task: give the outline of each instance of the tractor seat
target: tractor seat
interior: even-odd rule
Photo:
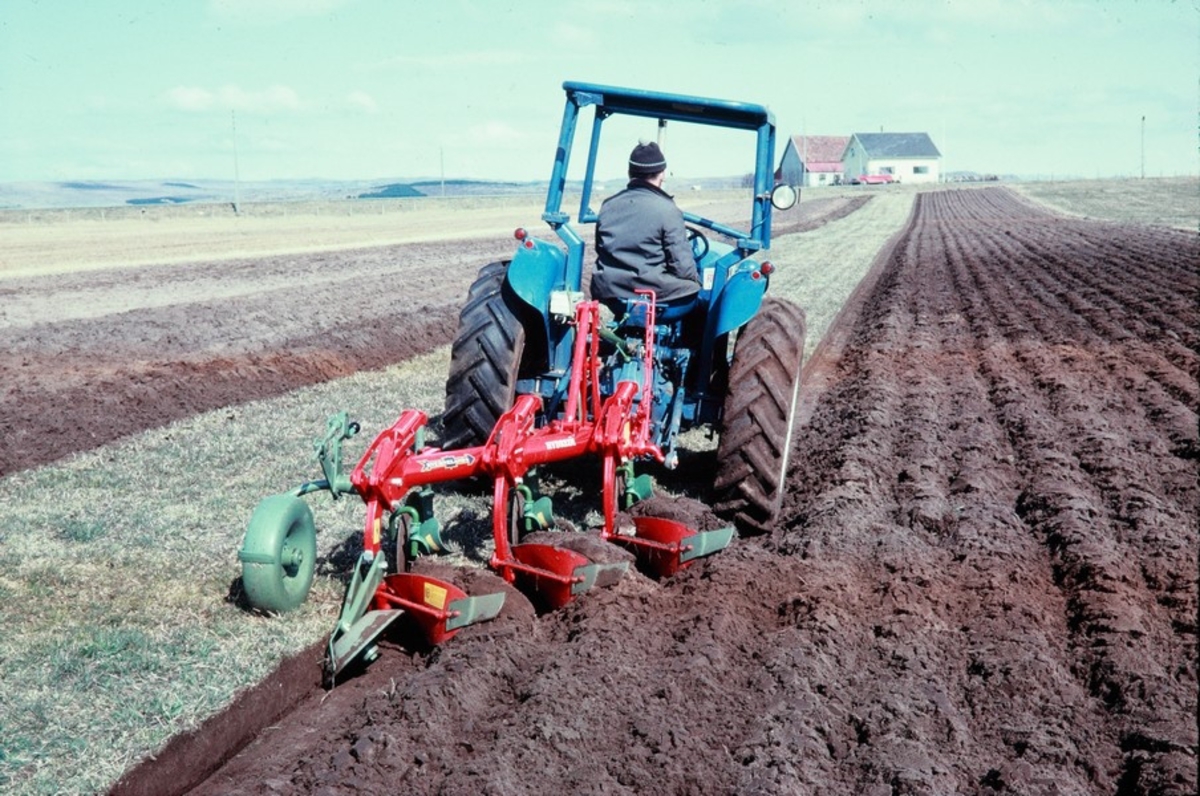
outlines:
[[[606,299],[603,303],[610,308],[622,327],[645,327],[646,304],[640,299]],[[698,304],[698,293],[693,295],[663,303],[659,303],[656,307],[655,320],[658,325],[670,324],[685,318]]]

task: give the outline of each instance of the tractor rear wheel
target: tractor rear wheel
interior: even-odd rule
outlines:
[[[738,334],[730,370],[717,456],[717,472],[714,481],[714,507],[718,514],[735,522],[744,532],[765,533],[771,529],[781,508],[798,401],[805,335],[804,311],[788,301],[767,297],[758,312]]]
[[[509,262],[493,262],[480,270],[460,314],[458,330],[452,348],[450,369],[446,385],[446,396],[441,447],[448,450],[481,445],[485,443],[500,416],[512,406],[520,364],[525,345],[525,330],[510,305],[503,288]]]

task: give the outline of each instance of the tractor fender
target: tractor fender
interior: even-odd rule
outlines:
[[[546,350],[551,337],[550,299],[554,291],[564,289],[563,281],[566,268],[566,255],[559,247],[543,241],[527,238],[518,248],[507,271],[507,282],[513,294],[532,312],[523,311],[518,314],[525,322],[527,338],[527,344],[532,342],[540,350]],[[536,323],[532,317],[535,313],[539,319]]]
[[[733,267],[731,275],[713,304],[711,311],[715,320],[714,332],[716,336],[724,335],[740,327],[749,321],[759,310],[768,285],[768,279],[759,273],[757,263],[751,260],[746,260]]]

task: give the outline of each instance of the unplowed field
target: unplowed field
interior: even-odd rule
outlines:
[[[1197,787],[1197,504],[1200,245],[1194,235],[1140,226],[1069,220],[1037,209],[1002,189],[920,194],[910,226],[864,283],[807,373],[805,426],[793,452],[785,516],[774,534],[745,540],[663,584],[636,575],[553,614],[536,617],[517,596],[496,622],[470,629],[440,650],[411,652],[391,645],[365,674],[326,695],[318,691],[200,786],[195,793],[430,793],[1195,794]],[[129,779],[127,793],[180,781],[187,767],[210,767],[201,733]],[[294,680],[315,683],[316,653],[282,671],[269,693],[295,692]],[[675,505],[702,526],[712,521],[700,505]],[[233,732],[235,717],[208,731]]]

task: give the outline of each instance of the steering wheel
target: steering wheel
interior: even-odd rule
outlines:
[[[692,249],[694,258],[699,261],[709,252],[710,246],[707,238],[699,229],[689,226],[687,228],[687,239]]]

